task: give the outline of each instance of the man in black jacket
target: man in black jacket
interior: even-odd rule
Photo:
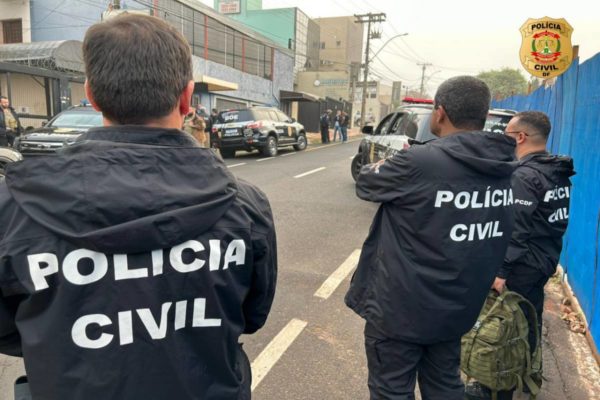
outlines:
[[[320,121],[321,139],[323,144],[329,143],[330,141],[329,135],[330,119],[331,110],[326,110],[321,116]]]
[[[60,155],[24,161],[10,166],[0,189],[0,352],[23,357],[34,399],[61,400],[128,399],[250,399],[250,365],[237,339],[244,333],[253,333],[264,325],[274,296],[277,269],[275,229],[267,197],[251,185],[235,179],[212,150],[199,148],[194,139],[179,130],[189,109],[193,88],[190,47],[183,37],[165,22],[152,17],[128,14],[91,27],[85,36],[83,51],[87,77],[86,94],[92,105],[103,114],[105,127],[92,129]]]
[[[504,261],[492,287],[500,293],[507,287],[523,296],[533,304],[537,312],[538,330],[541,334],[544,299],[544,287],[548,280],[556,271],[562,247],[562,238],[567,228],[570,209],[571,186],[570,177],[574,175],[572,158],[562,156],[550,155],[545,148],[551,129],[551,122],[545,113],[534,111],[525,111],[514,116],[507,126],[505,134],[516,139],[516,154],[520,164],[512,176],[514,228]],[[469,398],[491,398],[491,392],[476,384],[467,388]],[[536,333],[532,328],[529,336],[530,348],[535,349]],[[503,392],[498,394],[500,400],[512,399],[512,392]]]
[[[346,297],[346,304],[366,320],[365,337],[371,399],[413,399],[417,375],[423,400],[462,400],[464,389],[459,373],[461,336],[473,326],[506,251],[511,231],[510,207],[513,201],[510,185],[510,177],[515,167],[513,160],[515,141],[507,136],[479,131],[484,127],[490,100],[490,92],[484,82],[472,77],[457,77],[444,82],[436,93],[431,120],[431,130],[439,139],[401,151],[391,158],[377,164],[364,166],[357,182],[357,195],[362,199],[382,203],[376,215],[364,245],[357,269]]]

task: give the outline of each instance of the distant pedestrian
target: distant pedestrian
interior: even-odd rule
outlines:
[[[338,109],[334,118],[334,126],[333,137],[333,141],[334,143],[339,132],[339,134],[340,142],[342,139],[342,133],[340,123],[340,122],[342,111]]]
[[[348,132],[349,118],[348,114],[343,111],[342,110],[340,117],[339,124],[340,122],[340,127],[341,139],[343,142],[347,142],[348,138]]]
[[[192,129],[192,136],[199,142],[202,147],[207,147],[206,123],[206,119],[208,116],[204,107],[200,104],[198,104],[195,111],[193,118],[189,122]]]
[[[209,134],[210,142],[210,147],[215,148],[217,144],[218,140],[218,136],[217,132],[213,132],[213,129],[214,125],[218,124],[218,119],[219,113],[217,109],[213,108],[211,112],[211,114],[209,118],[210,124],[210,129],[208,130]]]
[[[323,144],[329,143],[330,141],[329,134],[330,122],[330,118],[331,110],[327,109],[321,116],[320,121],[321,139]]]
[[[0,146],[13,146],[14,140],[16,137],[20,135],[22,129],[21,124],[16,112],[10,105],[8,98],[4,96],[0,96]]]

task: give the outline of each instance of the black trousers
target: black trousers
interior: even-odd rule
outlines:
[[[507,280],[506,284],[509,289],[521,295],[529,301],[535,307],[538,323],[537,328],[541,336],[542,322],[542,316],[544,305],[544,287],[550,278],[534,267],[522,267],[512,271]],[[536,343],[536,331],[530,326],[529,338],[530,348],[533,350]],[[528,309],[522,309],[529,321],[531,318]]]
[[[415,400],[414,392],[417,379],[423,400],[462,400],[464,395],[464,386],[460,377],[460,337],[452,341],[426,345],[411,343],[388,338],[374,328],[371,324],[367,323],[365,327],[365,342],[369,374],[368,383],[371,400]]]
[[[329,128],[321,127],[321,137],[322,143],[329,143]]]

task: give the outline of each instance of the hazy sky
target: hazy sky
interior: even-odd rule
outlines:
[[[520,26],[529,18],[540,18],[546,16],[554,18],[565,18],[574,28],[572,42],[580,46],[580,55],[582,62],[600,52],[600,0],[561,0],[529,1],[525,0],[483,1],[455,0],[451,1],[435,0],[422,1],[386,0],[263,0],[263,8],[273,8],[297,6],[312,18],[372,12],[383,12],[387,14],[387,22],[381,24],[383,39],[372,41],[375,52],[393,35],[408,32],[408,36],[394,40],[387,45],[373,65],[374,73],[382,77],[384,81],[401,80],[410,87],[417,89],[420,83],[421,69],[416,63],[423,62],[434,64],[426,69],[427,88],[431,94],[443,80],[449,77],[462,74],[476,74],[481,71],[505,67],[518,68],[529,78],[519,61],[519,50],[521,43]],[[213,0],[202,0],[206,4],[213,6]]]

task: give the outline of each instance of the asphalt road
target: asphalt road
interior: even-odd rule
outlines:
[[[336,144],[323,147],[312,146],[304,152],[282,151],[278,157],[266,159],[254,154],[239,152],[237,157],[226,161],[236,176],[255,184],[268,195],[273,209],[278,237],[279,263],[278,286],[273,308],[266,326],[258,334],[243,338],[250,360],[255,361],[277,334],[289,332],[295,326],[306,325],[285,350],[279,359],[254,390],[253,394],[256,399],[367,399],[369,394],[366,385],[367,374],[362,335],[364,322],[342,303],[357,254],[367,233],[377,206],[360,200],[355,196],[350,170],[351,157],[355,154],[358,144],[356,140],[343,144]],[[314,295],[339,267],[343,280],[335,290],[329,284],[319,292],[321,298]],[[257,369],[256,362],[253,366],[256,381]],[[292,320],[291,328],[286,328]]]

